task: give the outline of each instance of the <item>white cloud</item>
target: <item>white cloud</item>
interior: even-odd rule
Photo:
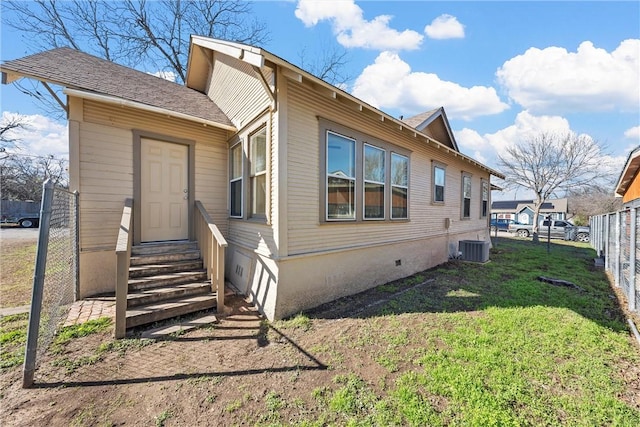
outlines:
[[[322,20],[331,21],[334,33],[337,37],[337,41],[343,46],[349,48],[365,48],[377,50],[413,50],[419,48],[424,36],[412,30],[398,31],[389,27],[392,16],[388,15],[380,15],[369,21],[364,19],[362,9],[352,0],[332,1],[300,0],[295,11],[296,17],[309,27],[314,26]]]
[[[624,136],[629,139],[634,139],[639,142],[640,142],[640,126],[636,126],[625,131]]]
[[[623,41],[612,53],[596,47],[589,41],[582,42],[575,53],[559,47],[549,47],[544,49],[530,48],[526,52],[507,61],[496,72],[499,83],[504,86],[511,99],[525,108],[535,112],[546,111],[562,112],[573,111],[638,111],[640,103],[640,39],[631,39]]]
[[[565,133],[572,132],[568,120],[559,116],[552,116],[546,115],[536,116],[527,111],[521,111],[515,118],[514,124],[498,131],[496,133],[483,135],[492,148],[499,154],[503,152],[506,147],[511,146],[522,140],[533,136],[542,132],[550,132]]]
[[[475,117],[501,113],[510,107],[500,100],[494,88],[482,86],[464,87],[455,83],[441,80],[437,75],[421,72],[412,72],[410,66],[396,54],[391,52],[381,52],[372,65],[367,66],[356,80],[353,89],[353,95],[378,108],[385,109],[397,108],[402,110],[405,116],[419,113],[443,106],[450,118],[469,120]]]
[[[486,164],[495,167],[498,155],[503,153],[507,147],[517,143],[517,142],[545,131],[562,133],[571,132],[570,124],[565,118],[558,116],[536,116],[527,111],[522,111],[516,117],[513,124],[494,133],[482,135],[473,129],[465,128],[454,132],[456,140],[462,152],[465,153],[474,152],[473,157],[478,160],[482,158],[486,160]]]
[[[172,71],[158,71],[151,73],[152,72],[147,72],[147,74],[150,74],[154,76],[159,77],[165,80],[171,81],[172,82],[176,82],[176,73]]]
[[[8,131],[6,137],[18,140],[18,149],[7,149],[8,152],[38,156],[52,156],[68,158],[68,129],[66,123],[60,123],[41,115],[22,115],[15,113],[4,111],[2,114],[2,123],[13,117],[19,116],[25,124],[25,128]]]
[[[447,14],[443,14],[433,20],[431,24],[427,25],[424,30],[425,34],[432,39],[440,39],[465,38],[464,27],[455,17]]]

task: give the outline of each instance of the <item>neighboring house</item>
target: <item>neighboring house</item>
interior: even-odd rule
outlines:
[[[489,240],[490,176],[504,176],[458,151],[443,108],[402,122],[262,49],[225,41],[192,36],[186,84],[182,86],[65,47],[2,63],[3,83],[26,77],[63,86],[69,123],[70,189],[80,193],[80,297],[114,291],[116,271],[115,249],[125,198],[133,198],[133,245],[151,248],[152,242],[195,239],[194,213],[199,200],[227,241],[226,258],[227,279],[240,292],[247,295],[269,319],[279,319],[303,310],[446,262],[457,250],[459,240]]]
[[[640,145],[630,153],[619,178],[615,188],[615,195],[623,198],[623,204],[625,208],[638,207],[640,206],[640,177],[638,173],[640,169]]]
[[[504,201],[493,201],[491,205],[491,219],[509,219],[524,224],[532,225],[534,222],[534,214],[535,202],[532,200],[506,200]],[[568,207],[568,202],[566,198],[561,199],[549,200],[542,204],[539,220],[545,219],[547,216],[551,216],[552,219],[561,220],[567,219]]]

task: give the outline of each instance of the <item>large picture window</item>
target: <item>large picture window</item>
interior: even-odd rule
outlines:
[[[230,149],[230,217],[242,217],[243,213],[242,209],[243,203],[243,152],[241,143],[238,143]]]
[[[408,219],[408,158],[404,156],[394,153],[391,154],[391,178],[392,196],[391,219]]]
[[[364,144],[364,214],[364,219],[385,219],[385,161],[386,151],[368,144]]]
[[[445,197],[445,177],[446,175],[444,167],[436,165],[433,168],[433,203],[444,203]]]
[[[355,192],[356,176],[355,171],[356,167],[355,154],[356,142],[354,140],[332,132],[327,132],[326,149],[326,174],[327,178],[326,187],[327,213],[327,220],[355,220]]]
[[[265,217],[266,213],[267,154],[266,147],[266,126],[254,134],[250,136],[249,142],[250,164],[250,176],[249,176],[251,200],[251,217]]]
[[[409,216],[408,208],[409,188],[409,171],[410,151],[338,124],[320,118],[321,155],[320,200],[321,209],[319,218],[321,222],[381,222],[393,220],[407,220]]]
[[[472,187],[471,182],[471,176],[464,174],[462,176],[462,218],[470,218],[471,214],[471,191]]]

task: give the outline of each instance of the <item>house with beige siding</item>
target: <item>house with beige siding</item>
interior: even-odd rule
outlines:
[[[192,36],[186,83],[181,86],[65,47],[2,63],[3,84],[24,77],[64,87],[69,127],[70,188],[80,194],[80,297],[116,291],[125,282],[127,329],[146,322],[139,312],[161,311],[175,315],[224,303],[224,285],[250,298],[268,319],[279,319],[347,295],[436,266],[457,255],[459,240],[489,240],[490,178],[503,176],[459,151],[443,108],[403,120],[393,117],[263,49],[215,39]]]

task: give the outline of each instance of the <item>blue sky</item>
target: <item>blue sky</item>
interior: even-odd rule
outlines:
[[[262,47],[291,62],[297,63],[303,48],[308,58],[322,49],[336,44],[347,50],[349,57],[348,72],[353,78],[344,89],[395,117],[406,117],[441,106],[445,108],[461,151],[492,167],[496,167],[496,157],[506,145],[539,130],[571,131],[587,135],[609,146],[612,156],[608,159],[619,172],[629,151],[640,144],[640,2],[577,2],[492,2],[346,1],[302,1],[256,2],[253,11],[269,25],[270,41]],[[65,132],[65,124],[34,116],[31,134],[23,138],[38,153],[66,151]],[[28,97],[5,85],[0,89],[2,113],[40,114]],[[31,53],[7,27],[3,25],[0,59],[9,60]]]

